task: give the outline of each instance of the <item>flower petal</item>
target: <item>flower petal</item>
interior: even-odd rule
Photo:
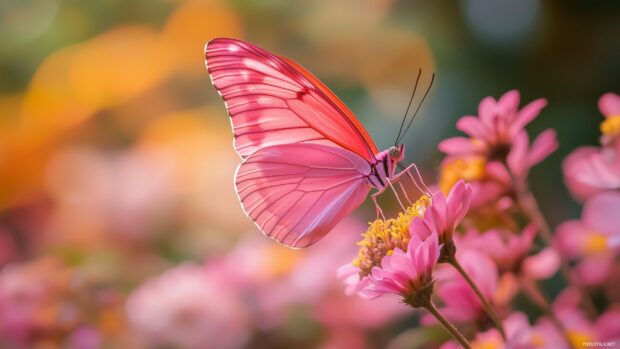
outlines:
[[[558,144],[556,136],[556,131],[553,129],[548,129],[541,133],[534,141],[531,147],[530,151],[528,155],[528,164],[530,167],[539,163],[558,148]]]
[[[485,139],[490,131],[480,121],[477,117],[471,116],[463,116],[457,121],[456,128],[472,137],[479,139]]]
[[[468,138],[462,137],[453,137],[442,141],[438,146],[438,149],[443,152],[450,155],[462,155],[466,154],[479,153],[481,149]]]
[[[537,254],[526,258],[523,263],[523,271],[529,276],[535,279],[547,279],[556,273],[560,264],[560,258],[559,254],[555,249],[548,247]]]
[[[604,116],[608,117],[620,115],[620,96],[614,93],[607,93],[599,98],[598,105],[599,109]]]
[[[471,200],[472,189],[470,184],[466,183],[462,180],[459,180],[449,192],[447,200],[447,207],[446,220],[446,228],[453,229],[459,224],[468,211]]]
[[[518,112],[517,117],[510,127],[511,135],[515,135],[519,132],[528,124],[539,115],[542,109],[546,107],[547,103],[546,99],[538,99],[530,103],[525,106]]]
[[[585,203],[583,211],[583,221],[600,233],[608,235],[617,234],[615,235],[620,235],[620,192],[614,191],[605,191],[591,198]]]
[[[513,142],[510,153],[508,154],[507,159],[508,166],[512,173],[517,176],[522,176],[526,175],[528,170],[529,170],[527,158],[529,139],[527,132],[523,131],[518,133]]]
[[[520,99],[520,93],[516,90],[510,90],[500,97],[498,104],[504,114],[509,114],[517,110],[519,105]]]

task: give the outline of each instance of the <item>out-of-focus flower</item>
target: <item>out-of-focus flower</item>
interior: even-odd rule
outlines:
[[[218,37],[239,37],[243,36],[241,19],[235,11],[224,1],[199,1],[193,0],[182,3],[168,18],[162,33],[162,39],[170,53],[174,51],[173,61],[177,69],[192,75],[193,78],[206,79],[204,72],[205,68],[203,59],[197,59],[197,48],[201,50],[207,40]]]
[[[74,331],[68,338],[67,342],[67,349],[96,349],[101,348],[103,340],[101,333],[92,327],[86,326],[82,326]]]
[[[447,156],[440,165],[439,188],[445,194],[449,193],[451,188],[460,180],[464,180],[470,184],[472,193],[470,207],[476,208],[485,204],[497,201],[500,196],[507,194],[510,189],[510,179],[504,183],[504,178],[492,178],[493,172],[487,170],[487,164],[485,158],[479,155],[465,155],[463,156]]]
[[[478,116],[464,116],[457,123],[457,128],[471,137],[455,137],[444,140],[439,145],[439,149],[448,155],[449,162],[442,167],[440,184],[444,193],[457,178],[485,183],[484,187],[478,185],[474,192],[474,207],[495,200],[501,195],[509,193],[512,183],[512,177],[524,178],[531,167],[539,163],[555,150],[558,146],[554,129],[543,131],[530,145],[529,136],[525,129],[526,125],[538,116],[542,108],[546,106],[546,100],[538,99],[519,110],[519,91],[513,90],[506,93],[497,101],[491,97],[487,97],[480,102]],[[472,171],[464,171],[461,167],[446,165],[465,162]]]
[[[443,246],[440,258],[440,262],[445,262],[453,258],[456,250],[453,239],[453,235],[455,230],[467,213],[471,199],[471,186],[460,179],[451,189],[447,197],[441,192],[436,193],[432,196],[431,205],[426,208],[423,219],[417,218],[412,221],[409,227],[410,235],[417,235],[423,240],[434,234],[438,235],[439,243]]]
[[[126,26],[111,30],[86,42],[62,49],[49,56],[39,67],[24,98],[21,117],[24,126],[32,136],[42,139],[56,138],[63,131],[92,116],[101,109],[117,106],[161,83],[171,72],[169,59],[171,54],[162,43],[158,33],[150,28],[142,26]]]
[[[29,348],[39,341],[57,342],[57,338],[67,335],[81,320],[80,309],[76,299],[72,298],[71,293],[77,291],[80,283],[74,272],[70,269],[65,267],[60,261],[53,258],[48,258],[22,264],[12,264],[4,267],[0,273],[0,347],[19,348]]]
[[[573,197],[578,200],[583,201],[600,192],[606,190],[616,190],[620,188],[620,141],[613,147],[605,147],[601,148],[592,146],[579,147],[569,154],[563,161],[562,166],[565,183]]]
[[[248,338],[248,315],[237,294],[226,286],[225,275],[212,275],[199,265],[184,264],[166,272],[160,276],[146,282],[138,288],[129,296],[126,306],[128,320],[135,330],[150,344],[164,346],[171,346],[184,349],[203,348],[207,345],[217,348],[242,348]]]
[[[610,335],[606,331],[600,332],[595,322],[592,322],[584,312],[580,309],[579,305],[581,302],[581,293],[576,287],[569,287],[561,292],[556,298],[552,305],[552,311],[557,320],[561,323],[564,332],[564,343],[569,339],[573,348],[577,348],[582,347],[584,342],[591,342],[603,340],[604,336]],[[539,320],[539,324],[542,325],[552,321],[546,317]],[[616,314],[610,312],[608,320],[617,320]],[[569,348],[569,346],[557,346],[560,348]],[[616,336],[616,340],[619,333],[616,333],[611,336]],[[558,331],[557,325],[554,330]],[[552,328],[548,324],[547,328]]]
[[[620,247],[620,214],[620,192],[610,191],[600,193],[586,201],[580,220],[570,220],[563,223],[557,228],[554,243],[560,252],[569,258],[579,261],[576,270],[581,282],[588,285],[601,283],[605,280],[611,269],[615,257]]]
[[[620,96],[614,93],[607,93],[600,97],[598,102],[598,106],[601,113],[605,116],[605,120],[600,124],[600,130],[602,134],[601,143],[604,145],[611,143],[620,135]]]
[[[524,228],[520,234],[516,234],[504,229],[495,229],[487,231],[483,233],[479,233],[473,229],[469,230],[462,238],[458,240],[457,247],[470,248],[475,249],[489,256],[496,264],[501,272],[510,272],[527,276],[536,279],[545,279],[552,276],[559,269],[560,257],[556,250],[549,247],[544,249],[537,254],[529,256],[529,252],[532,248],[537,231],[537,227],[532,223]]]
[[[608,92],[599,99],[599,109],[606,119],[601,124],[600,129],[602,134],[601,141],[603,147],[585,146],[576,149],[564,159],[562,166],[565,182],[572,195],[578,200],[582,201],[602,191],[620,188],[620,142],[618,141],[620,133],[620,96]]]
[[[477,116],[464,116],[457,123],[457,128],[470,136],[470,138],[458,137],[447,139],[439,144],[439,149],[450,155],[481,155],[490,161],[505,161],[519,135],[523,132],[526,125],[538,116],[542,108],[546,107],[546,100],[539,99],[518,110],[520,96],[518,91],[513,90],[506,93],[497,101],[491,97],[484,98],[480,103]]]
[[[445,265],[437,270],[437,294],[444,304],[440,311],[451,321],[461,322],[478,319],[484,316],[485,310],[479,299],[470,286],[459,272],[451,266]],[[480,252],[473,249],[469,249],[457,252],[457,257],[465,271],[469,274],[480,290],[487,299],[492,300],[496,292],[498,283],[498,273],[497,268],[491,259]],[[427,324],[432,318],[424,318]]]

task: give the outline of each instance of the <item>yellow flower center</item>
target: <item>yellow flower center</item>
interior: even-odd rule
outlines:
[[[468,181],[474,181],[481,180],[485,174],[485,159],[481,156],[469,156],[467,157],[461,157],[455,158],[443,165],[441,169],[439,183],[440,190],[447,195],[450,190],[457,181],[461,179]]]
[[[483,340],[477,340],[471,343],[472,349],[499,349],[503,348],[503,343],[500,337],[493,337]]]
[[[545,341],[543,336],[539,333],[534,333],[531,338],[531,342],[532,346],[537,347],[544,347],[546,342]]]
[[[615,136],[620,134],[620,115],[616,115],[618,116],[614,116],[606,118],[600,125],[600,130],[603,135],[610,136]]]
[[[596,255],[602,253],[608,249],[608,236],[595,232],[588,234],[584,247],[585,254],[592,255]]]
[[[410,239],[409,226],[413,219],[423,215],[427,206],[430,204],[430,198],[424,195],[404,212],[399,213],[397,218],[387,219],[388,220],[378,219],[369,223],[369,227],[367,231],[362,234],[363,239],[356,244],[361,247],[357,257],[353,260],[352,265],[359,268],[361,276],[367,276],[373,267],[381,265],[381,260],[384,256],[393,254],[395,247],[406,251]]]
[[[568,338],[572,344],[572,347],[576,348],[580,348],[584,347],[584,343],[593,341],[593,337],[589,334],[587,333],[574,330],[568,330],[567,333]]]

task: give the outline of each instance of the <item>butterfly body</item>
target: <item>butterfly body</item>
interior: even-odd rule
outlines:
[[[267,236],[291,247],[306,247],[319,240],[340,221],[361,205],[373,188],[381,192],[395,175],[395,167],[404,157],[404,148],[401,144],[380,152],[372,139],[354,115],[332,92],[315,77],[296,63],[241,40],[218,38],[210,41],[205,48],[206,64],[213,84],[223,99],[230,116],[234,135],[234,146],[243,161],[237,170],[235,184],[240,201],[245,212]]]

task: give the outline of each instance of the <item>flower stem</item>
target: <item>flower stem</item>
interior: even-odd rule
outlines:
[[[457,328],[453,325],[444,317],[440,313],[432,301],[430,301],[425,304],[420,306],[425,309],[431,313],[442,325],[453,337],[455,339],[460,343],[463,348],[467,349],[471,349],[471,346],[465,337],[459,332]]]
[[[552,232],[549,224],[540,210],[536,199],[528,187],[526,181],[517,179],[513,175],[513,184],[517,201],[523,212],[538,228],[545,243],[551,246],[552,244]],[[579,289],[582,296],[582,304],[592,316],[597,314],[596,308],[588,292],[582,288]],[[560,272],[567,282],[571,284],[577,284],[571,274],[570,268],[567,262],[564,258],[560,258]]]
[[[460,264],[455,257],[451,257],[448,261],[463,277],[472,289],[480,301],[484,308],[487,314],[494,324],[500,333],[503,339],[506,340],[506,336],[505,331],[501,322],[489,302],[486,298],[473,280]]]

